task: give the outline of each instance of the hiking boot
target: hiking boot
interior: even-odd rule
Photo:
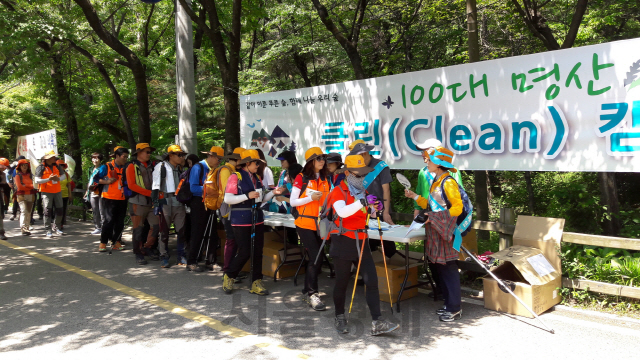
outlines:
[[[451,322],[461,318],[462,311],[460,310],[454,313],[448,312],[446,312],[439,316],[439,320],[445,322]]]
[[[153,249],[143,248],[143,252],[145,256],[147,256],[153,261],[159,261],[161,258],[161,256],[153,251]]]
[[[399,325],[390,322],[382,319],[378,319],[380,320],[376,320],[372,321],[371,335],[374,336],[383,335],[381,334],[389,333],[399,328]]]
[[[13,221],[14,221],[16,217],[16,215],[14,215],[8,220]]]
[[[251,288],[250,293],[256,294],[261,296],[268,295],[269,291],[265,288],[263,284],[262,279],[258,279],[253,282]]]
[[[46,232],[46,236],[47,238],[51,238],[52,237],[52,233],[51,230],[49,230]]]
[[[196,264],[186,265],[187,271],[195,272],[200,273],[198,272],[203,272],[203,269],[199,266]]]
[[[0,240],[6,240],[8,239],[5,234],[4,232],[0,232]],[[0,221],[2,221],[1,218]]]
[[[180,257],[176,265],[179,266],[185,266],[186,268],[187,264],[187,260],[186,257],[182,256],[183,257]]]
[[[169,259],[169,257],[167,256],[163,256],[161,259],[161,268],[170,268]]]
[[[29,231],[23,230],[22,231],[22,236],[30,236],[31,234]]]
[[[92,233],[91,231],[91,235],[100,235],[101,233],[101,229],[95,229]]]
[[[335,316],[335,327],[338,333],[341,334],[345,334],[349,333],[349,329],[347,320],[344,313],[339,315]]]
[[[236,280],[231,278],[226,274],[224,274],[223,281],[223,289],[225,293],[230,294],[233,292],[233,288],[235,281]]]
[[[143,255],[136,255],[136,263],[139,265],[145,265],[149,263],[145,260],[145,259]]]
[[[106,252],[107,250],[106,244],[101,243],[100,242],[98,251],[101,252]]]
[[[326,308],[325,304],[321,301],[320,296],[316,293],[315,293],[311,295],[305,294],[303,296],[303,301],[304,301],[309,304],[311,308],[317,311],[322,311],[326,310]]]
[[[64,235],[64,233],[65,232],[61,231],[61,229],[56,229],[55,232],[56,235]]]
[[[121,242],[117,241],[119,242],[116,242],[116,243],[112,245],[112,250],[117,251],[122,251],[123,249]]]
[[[438,315],[442,315],[446,313],[447,312],[446,310],[446,306],[444,306],[441,308],[436,310],[435,313]]]

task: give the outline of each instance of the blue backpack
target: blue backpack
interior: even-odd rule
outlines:
[[[464,236],[470,231],[471,227],[469,226],[471,221],[471,216],[469,216],[469,221],[465,224],[466,228],[462,229],[460,226],[465,220],[469,214],[473,211],[473,207],[465,190],[458,184],[459,190],[463,204],[463,210],[461,214],[457,217],[457,225],[461,232],[461,236]],[[445,192],[444,187],[445,182],[450,178],[455,181],[455,179],[449,175],[444,178],[441,183],[441,191],[444,202],[445,201],[447,209],[451,209],[451,204],[448,199]]]

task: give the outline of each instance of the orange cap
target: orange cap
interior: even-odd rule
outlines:
[[[224,156],[224,151],[221,147],[217,146],[212,146],[209,152],[201,152],[212,156],[216,156],[220,158],[223,158]]]

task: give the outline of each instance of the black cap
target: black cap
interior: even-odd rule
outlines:
[[[327,156],[327,163],[338,163],[343,164],[342,157],[339,153],[329,153]]]
[[[296,160],[295,152],[291,151],[283,151],[283,152],[279,154],[276,158],[276,160],[285,160],[291,165],[297,163],[297,158]]]

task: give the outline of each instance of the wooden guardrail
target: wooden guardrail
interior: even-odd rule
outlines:
[[[563,232],[562,242],[602,247],[616,248],[630,250],[636,250],[640,251],[640,239],[624,238],[567,232]],[[581,290],[586,290],[603,294],[640,299],[640,287],[635,287],[606,283],[583,279],[571,279],[563,276],[562,281],[563,287]],[[500,220],[495,222],[474,220],[471,225],[472,228],[478,230],[493,231],[500,234],[500,250],[504,249],[511,245],[512,236],[515,230],[515,214],[512,209],[505,208],[500,210]],[[392,218],[404,221],[413,221],[413,215],[409,214],[392,213]]]

